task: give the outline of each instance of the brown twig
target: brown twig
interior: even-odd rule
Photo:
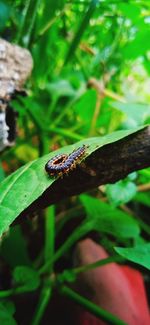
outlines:
[[[140,192],[149,191],[150,189],[150,183],[148,183],[144,184],[138,185],[137,190]]]
[[[25,210],[22,214],[23,215],[36,210],[40,208],[43,208],[55,203],[65,198],[70,196],[79,194],[86,191],[93,189],[101,185],[110,183],[114,183],[119,180],[124,178],[130,173],[134,171],[142,169],[150,166],[150,127],[147,127],[122,139],[113,143],[106,145],[92,153],[89,157],[85,159],[85,164],[87,165],[87,169],[90,168],[94,171],[93,175],[87,173],[84,167],[84,170],[79,166],[74,170],[69,173],[70,174],[62,179],[56,180],[42,195]]]

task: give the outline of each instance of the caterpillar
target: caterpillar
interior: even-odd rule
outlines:
[[[63,176],[63,175],[68,173],[76,167],[81,161],[81,160],[85,154],[86,146],[84,145],[76,149],[70,154],[69,155],[65,154],[60,154],[55,156],[46,163],[45,168],[46,172],[51,176]]]

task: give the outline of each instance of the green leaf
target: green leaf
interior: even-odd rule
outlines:
[[[10,300],[5,298],[2,302],[3,305],[7,310],[10,314],[10,315],[14,315],[16,310],[15,305],[15,303],[14,302]]]
[[[138,125],[142,125],[150,115],[150,105],[137,103],[126,103],[116,102],[112,102],[111,105],[116,108],[120,110],[124,113],[126,114],[126,119],[125,117],[123,125],[127,126],[128,128],[137,127]]]
[[[118,182],[114,184],[110,184],[106,186],[106,193],[110,202],[115,206],[116,206],[129,202],[135,196],[137,189],[136,185],[133,182],[121,180],[121,181]]]
[[[126,46],[123,48],[122,53],[123,51],[123,56],[128,59],[135,59],[140,56],[142,56],[149,51],[150,47],[150,45],[148,41],[150,31],[148,27],[147,28],[143,28],[140,30],[138,30],[133,41],[127,42]],[[142,47],[141,45],[142,43]]]
[[[140,183],[143,184],[148,183],[150,179],[150,168],[144,168],[146,169],[139,170],[138,173],[138,179],[140,185]]]
[[[91,121],[93,117],[94,112],[96,103],[96,91],[92,89],[89,89],[84,93],[80,99],[80,101],[77,101],[74,106],[74,109],[77,114],[78,114],[78,118],[81,123],[82,126],[81,130],[82,134],[84,134],[88,133],[91,127]]]
[[[141,12],[139,5],[135,3],[125,3],[121,2],[123,3],[119,3],[118,7],[121,11],[121,15],[123,13],[125,17],[129,18],[131,21],[137,23],[135,22],[139,19]]]
[[[0,186],[0,235],[7,230],[9,226],[16,218],[16,217],[28,207],[37,199],[42,195],[44,191],[52,185],[57,179],[53,177],[48,176],[45,171],[45,165],[47,161],[56,155],[63,153],[68,154],[83,145],[83,144],[87,146],[86,150],[86,154],[84,159],[96,150],[97,150],[104,146],[119,140],[142,129],[144,127],[132,130],[118,131],[103,137],[91,138],[78,142],[76,144],[64,147],[56,151],[42,157],[25,165],[12,174],[3,181]]]
[[[6,24],[8,19],[9,19],[10,13],[11,8],[10,8],[8,4],[4,4],[6,3],[0,1],[0,30],[1,32],[4,28]]]
[[[146,244],[135,246],[137,247],[129,248],[124,248],[116,247],[114,248],[117,253],[123,257],[124,257],[129,260],[133,262],[143,266],[150,270],[150,243],[146,243]]]
[[[24,266],[19,266],[15,268],[13,272],[13,278],[15,282],[15,283],[18,287],[18,289],[16,289],[20,292],[27,292],[32,291],[37,289],[40,283],[40,279],[38,274],[34,269]]]
[[[150,193],[148,192],[138,192],[134,198],[134,200],[140,203],[149,207],[150,207]]]
[[[14,151],[16,156],[18,160],[23,162],[25,163],[29,162],[29,161],[37,158],[38,156],[38,150],[32,146],[31,146],[28,144],[23,144],[18,146],[14,149]]]
[[[0,324],[7,325],[17,325],[16,321],[15,320],[12,316],[8,309],[1,303],[0,304]]]
[[[9,265],[12,268],[16,267],[18,265],[31,265],[31,263],[27,249],[27,244],[24,236],[23,235],[20,225],[16,225],[16,226],[10,228],[10,230],[8,234],[4,239],[2,242],[0,249],[0,254],[5,260]]]
[[[69,97],[74,96],[76,92],[75,91],[71,85],[69,81],[65,80],[57,80],[57,81],[50,83],[49,82],[46,86],[46,89],[53,95],[55,94],[56,97],[66,96]]]
[[[131,181],[135,181],[137,177],[137,172],[134,172],[130,173],[127,177],[127,179]]]
[[[101,201],[97,199],[85,195],[81,195],[81,199],[82,203],[84,206],[87,214],[88,220],[87,224],[89,229],[92,230],[100,231],[102,233],[110,234],[118,237],[119,238],[133,238],[138,236],[140,231],[139,227],[135,219],[134,219],[128,214],[118,209],[114,208],[108,204]]]

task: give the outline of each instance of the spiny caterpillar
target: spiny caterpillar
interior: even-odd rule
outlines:
[[[48,161],[45,166],[45,169],[48,174],[52,176],[63,176],[63,175],[68,173],[76,167],[81,161],[85,153],[86,146],[84,144],[83,146],[76,149],[70,154],[69,155],[65,154],[61,154],[57,155]]]

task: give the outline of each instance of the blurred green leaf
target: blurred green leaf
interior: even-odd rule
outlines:
[[[4,325],[17,325],[16,321],[15,320],[12,316],[8,309],[1,303],[0,304],[0,323]]]
[[[84,206],[86,210],[89,225],[87,226],[91,225],[91,230],[99,231],[101,233],[105,233],[113,235],[119,238],[126,238],[137,237],[139,234],[139,227],[136,221],[128,214],[118,209],[114,208],[108,204],[96,199],[89,196],[82,195],[81,198],[82,203]]]
[[[128,260],[143,266],[150,270],[150,243],[145,243],[147,244],[140,245],[130,248],[125,248],[115,247],[115,251],[120,255]]]
[[[150,207],[150,193],[148,192],[143,193],[145,192],[139,192],[135,195],[134,200],[146,206]]]
[[[122,180],[114,184],[110,184],[106,186],[106,193],[108,198],[110,202],[114,206],[116,206],[127,203],[128,202],[133,199],[136,193],[137,189],[136,185],[132,182]]]
[[[111,102],[112,106],[120,110],[124,113],[126,114],[126,119],[125,117],[123,125],[129,128],[136,127],[143,124],[150,115],[150,105],[145,104],[133,103],[127,103]]]
[[[150,168],[146,168],[146,169],[139,170],[138,173],[138,179],[139,183],[144,184],[145,183],[149,183],[150,179]]]
[[[145,55],[150,48],[150,44],[147,41],[149,37],[150,29],[147,27],[146,29],[138,30],[133,41],[128,42],[126,46],[122,49],[122,51],[124,58],[132,60],[137,58],[137,57]],[[142,43],[142,47],[141,45]]]
[[[28,144],[23,144],[18,146],[17,146],[14,151],[15,151],[15,154],[18,159],[23,162],[26,163],[31,160],[38,158],[38,150],[32,146]]]
[[[46,86],[46,89],[50,91],[51,94],[56,96],[57,97],[66,96],[71,97],[69,96],[74,96],[76,92],[75,91],[69,82],[70,81],[64,80],[57,80],[57,81],[50,83],[49,82]]]
[[[18,265],[31,265],[31,263],[27,249],[27,243],[24,236],[23,235],[20,225],[16,225],[10,229],[6,237],[3,241],[0,248],[0,254],[5,260],[9,265],[12,268],[16,267]]]
[[[131,181],[135,181],[137,178],[137,174],[138,176],[137,172],[134,172],[130,173],[127,177],[127,179]]]
[[[123,14],[133,22],[136,23],[139,18],[140,18],[141,14],[142,14],[139,6],[137,5],[139,4],[133,3],[119,3],[118,7],[122,13]]]
[[[97,129],[103,134],[103,132],[105,133],[109,133],[113,132],[119,128],[122,124],[124,122],[125,116],[124,112],[121,111],[117,108],[111,106],[108,99],[106,97],[103,101],[102,105],[100,108],[100,112],[96,122]]]
[[[0,1],[0,31],[2,31],[4,29],[7,22],[10,16],[11,12],[11,6],[10,8],[9,4],[7,4],[4,2]]]
[[[40,279],[38,274],[39,273],[34,270],[33,269],[26,266],[18,266],[14,269],[13,273],[13,277],[15,284],[18,288],[17,290],[20,292],[25,292],[32,291],[37,289],[40,283]]]
[[[7,310],[10,314],[10,315],[14,315],[16,310],[15,305],[16,304],[12,301],[7,299],[4,299],[2,302],[3,305]]]
[[[81,96],[80,100],[75,103],[74,107],[74,111],[78,114],[78,118],[81,123],[82,127],[81,128],[81,132],[84,134],[89,132],[91,125],[92,118],[94,113],[96,102],[96,94],[95,90],[88,90]]]

